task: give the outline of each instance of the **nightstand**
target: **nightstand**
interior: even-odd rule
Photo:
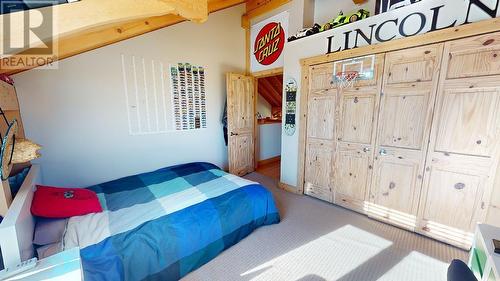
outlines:
[[[4,281],[24,280],[22,281],[57,280],[62,280],[83,281],[83,273],[81,263],[79,247],[68,250],[38,261],[35,267],[8,278]]]

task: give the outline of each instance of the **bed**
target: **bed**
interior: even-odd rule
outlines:
[[[79,246],[85,280],[177,280],[206,263],[242,239],[261,226],[278,223],[280,219],[271,193],[261,185],[225,172],[211,164],[198,162],[169,167],[147,173],[127,177],[90,187],[89,189],[95,191],[103,208],[104,212],[69,218],[61,247],[65,250]],[[18,229],[23,226],[14,224]]]

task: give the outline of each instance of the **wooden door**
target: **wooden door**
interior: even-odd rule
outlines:
[[[374,165],[374,173],[371,186],[369,215],[393,224],[412,230],[416,228],[416,218],[423,177],[423,171],[425,162],[433,110],[439,75],[439,66],[443,48],[442,44],[415,48],[386,54],[384,76],[383,93],[381,98]]]
[[[375,141],[379,103],[379,99],[382,81],[382,76],[384,61],[384,55],[377,55],[375,58],[374,74],[372,79],[362,80],[356,82],[352,88],[342,89],[338,97],[336,124],[337,132],[334,172],[334,199],[334,203],[360,212],[364,212],[364,203],[367,197],[371,180],[373,159],[373,153],[375,146]],[[368,56],[367,59],[372,60]]]
[[[333,68],[333,64],[330,63],[309,68],[309,79],[310,90],[307,103],[307,119],[305,160],[304,177],[304,193],[311,196],[330,202],[332,201],[333,169],[334,153],[335,125],[336,94],[336,90],[332,88]]]
[[[423,193],[421,197],[419,215],[421,222],[418,230],[427,235],[461,247],[469,247],[471,243],[472,233],[477,223],[485,220],[498,164],[500,135],[500,72],[498,55],[500,51],[500,33],[473,37],[446,43],[442,68],[441,83],[434,116],[425,172]]]
[[[255,81],[253,77],[239,74],[229,73],[226,75],[227,91],[227,107],[228,129],[228,152],[229,172],[236,175],[241,176],[254,171],[255,164],[254,157],[255,141],[254,130],[255,122],[254,118],[255,102],[255,89],[254,85]]]

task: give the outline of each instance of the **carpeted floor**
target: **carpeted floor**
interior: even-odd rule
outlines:
[[[445,281],[448,263],[455,257],[466,261],[468,253],[459,249],[427,238],[371,219],[351,211],[309,197],[292,194],[276,188],[277,184],[275,180],[253,172],[245,178],[262,183],[272,191],[280,212],[282,221],[278,224],[261,228],[202,267],[186,276],[183,280],[214,280],[218,281],[229,280],[233,281],[240,280],[314,280],[369,281],[374,280],[417,281]]]

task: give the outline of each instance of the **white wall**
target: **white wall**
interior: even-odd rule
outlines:
[[[260,113],[263,118],[270,117],[272,117],[272,107],[269,102],[268,102],[259,94],[257,98],[257,107],[256,109],[258,113]]]
[[[41,164],[45,184],[73,186],[86,186],[113,179],[175,164],[193,161],[207,161],[225,167],[227,163],[227,149],[223,141],[221,118],[226,95],[225,73],[230,71],[243,72],[245,67],[245,33],[241,26],[241,18],[245,6],[241,5],[209,15],[208,22],[200,25],[186,22],[60,61],[58,70],[32,70],[14,76],[27,137],[43,146],[41,159],[33,161]],[[135,136],[129,135],[120,57],[122,53],[173,63],[188,62],[206,67],[207,103],[208,128],[204,130],[168,133],[164,134]]]
[[[375,0],[369,0],[365,3],[361,5],[357,5],[351,0],[337,0],[333,1],[329,0],[315,0],[314,9],[314,21],[319,24],[322,25],[336,17],[341,10],[344,14],[348,13],[354,10],[363,9],[370,11],[371,16],[375,15]]]
[[[259,129],[259,160],[264,160],[278,156],[281,154],[281,123],[274,123],[272,124],[266,124],[258,125]]]

